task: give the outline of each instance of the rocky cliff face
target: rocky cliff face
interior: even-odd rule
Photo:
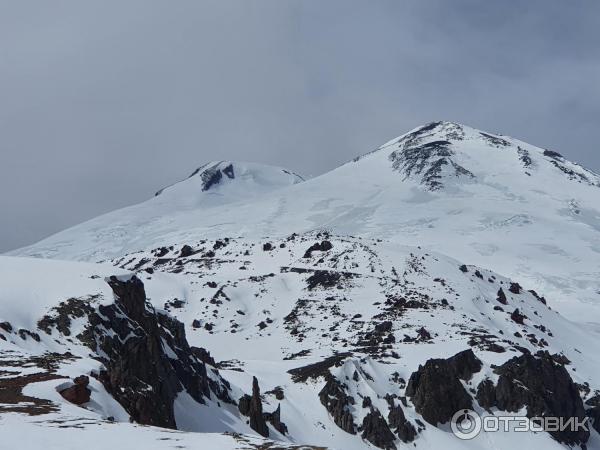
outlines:
[[[573,418],[583,423],[586,414],[580,392],[565,367],[561,364],[559,359],[555,358],[547,352],[541,351],[535,355],[525,354],[511,359],[495,369],[495,373],[499,375],[498,381],[495,387],[490,380],[484,380],[478,389],[478,399],[481,405],[486,408],[496,407],[503,411],[516,412],[525,407],[528,418],[541,417]],[[550,431],[551,435],[560,442],[570,445],[585,444],[590,436],[589,430],[583,429],[575,430]]]
[[[203,403],[211,394],[224,401],[230,402],[227,382],[214,374],[210,378],[206,365],[195,357],[187,342],[183,325],[174,318],[156,312],[147,302],[143,283],[135,276],[125,281],[112,276],[108,282],[115,294],[115,304],[100,307],[89,315],[89,325],[83,336],[87,343],[98,354],[105,367],[97,376],[110,394],[128,411],[135,422],[171,428],[176,428],[173,406],[177,394],[185,389],[198,403]]]

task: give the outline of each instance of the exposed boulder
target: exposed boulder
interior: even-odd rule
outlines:
[[[521,314],[519,309],[517,308],[512,312],[510,316],[511,320],[518,324],[523,325],[526,317],[522,314]]]
[[[504,289],[500,288],[497,294],[497,301],[502,304],[505,305],[509,304],[508,303],[506,295],[503,290]]]
[[[180,257],[187,257],[191,256],[195,253],[192,247],[188,245],[184,245],[181,249],[180,253]]]
[[[82,375],[73,379],[74,384],[68,388],[67,388],[59,392],[63,398],[72,403],[77,405],[81,405],[90,401],[91,391],[88,387],[89,383],[89,376]]]
[[[514,294],[519,294],[522,292],[522,288],[519,283],[517,283],[511,282],[510,284],[509,291]]]

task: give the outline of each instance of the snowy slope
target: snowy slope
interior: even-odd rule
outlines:
[[[192,225],[188,220],[195,221],[204,215],[205,221],[207,212],[216,207],[222,207],[227,210],[234,209],[241,203],[245,204],[260,196],[304,181],[300,176],[281,168],[253,163],[221,161],[208,163],[198,168],[186,179],[157,191],[154,197],[143,203],[112,212],[86,222],[52,236],[47,247],[43,251],[31,250],[12,252],[13,254],[48,257],[52,258],[97,261],[107,257],[120,255],[129,251],[147,247],[149,241],[162,242],[161,236],[170,234],[173,230],[184,229]],[[71,240],[76,236],[77,245]],[[78,255],[85,253],[85,257]]]
[[[0,427],[3,431],[0,448],[49,449],[101,448],[131,446],[135,448],[168,449],[175,444],[181,448],[241,449],[262,448],[272,442],[250,435],[254,433],[233,411],[234,407],[223,404],[217,405],[217,399],[200,404],[184,392],[177,397],[175,409],[179,430],[189,431],[185,433],[156,427],[142,427],[130,424],[129,414],[105,388],[96,374],[103,368],[102,353],[94,355],[81,337],[87,326],[87,320],[74,308],[69,313],[71,318],[66,322],[48,322],[48,318],[60,313],[60,308],[74,299],[102,310],[114,302],[114,294],[107,282],[108,277],[115,276],[122,280],[131,279],[132,273],[107,265],[8,257],[0,257],[0,376]],[[81,375],[89,375],[91,399],[80,407],[69,403],[58,392],[74,384],[71,380]],[[241,389],[230,387],[235,396],[240,396]],[[280,443],[281,448],[293,448],[284,443]]]
[[[58,234],[12,254],[94,261],[109,259],[133,251],[205,238],[283,236],[296,232],[326,229],[342,234],[379,238],[408,245],[417,244],[493,270],[519,280],[547,294],[551,304],[572,319],[600,323],[600,179],[597,175],[567,160],[555,152],[538,148],[515,139],[483,132],[451,122],[436,122],[416,129],[383,145],[379,149],[312,180],[296,184],[296,176],[285,177],[279,169],[275,170],[277,181],[255,182],[260,189],[250,189],[251,199],[244,196],[248,186],[247,181],[221,177],[230,189],[227,195],[205,195],[199,178],[188,184],[176,185],[150,201],[103,216]],[[254,167],[253,173],[271,173],[270,169]]]
[[[281,407],[281,418],[289,432],[283,436],[271,429],[271,436],[284,443],[274,448],[306,444],[347,450],[375,448],[360,429],[370,412],[376,411],[389,421],[392,405],[403,410],[408,424],[415,429],[414,442],[403,443],[397,435],[392,445],[397,448],[507,448],[516,444],[538,449],[566,448],[546,433],[503,433],[482,435],[465,443],[448,434],[447,426],[427,424],[408,394],[406,382],[427,359],[448,357],[470,348],[483,365],[463,386],[473,395],[484,379],[498,380],[494,368],[521,354],[545,351],[560,358],[584,401],[592,399],[598,392],[597,376],[600,360],[596,350],[599,333],[568,321],[546,305],[542,295],[497,274],[418,247],[409,247],[374,239],[311,233],[266,240],[240,239],[188,241],[189,247],[162,247],[126,255],[102,265],[8,257],[0,258],[0,305],[0,322],[10,322],[13,331],[2,331],[0,369],[23,375],[37,371],[33,357],[48,357],[48,351],[75,356],[61,359],[53,375],[69,378],[98,371],[103,363],[93,358],[78,337],[85,322],[75,319],[68,336],[53,327],[49,335],[38,321],[67,298],[93,298],[96,303],[109,306],[115,298],[105,279],[113,274],[124,280],[136,273],[145,285],[147,300],[158,313],[168,313],[183,322],[189,345],[201,346],[210,351],[220,375],[229,381],[234,401],[250,388],[253,376],[259,380],[265,411]],[[94,438],[98,430],[114,430],[109,439],[145,442],[153,448],[169,448],[165,429],[136,427],[128,423],[128,415],[96,379],[90,377],[93,401],[78,408],[56,394],[66,379],[52,379],[27,385],[22,393],[58,405],[40,416],[17,415],[0,402],[0,421],[24,432],[40,429],[56,447],[65,442],[55,424],[76,427],[74,444]],[[202,406],[184,393],[177,397],[175,409],[178,428],[189,433],[170,435],[184,448],[263,448],[257,438],[204,433],[230,431],[248,436],[254,433],[235,408],[214,399]],[[356,433],[342,431],[321,395],[329,383],[342,383],[344,395],[354,400],[347,410]],[[589,449],[600,448],[599,435],[593,430],[587,443]],[[37,333],[39,341],[20,329]],[[484,412],[475,400],[474,409]]]

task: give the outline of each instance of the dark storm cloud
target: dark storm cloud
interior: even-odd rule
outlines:
[[[600,61],[599,2],[529,1],[286,1],[282,0],[206,1],[0,1],[0,251],[21,246],[97,214],[146,199],[157,189],[185,176],[205,160],[238,159],[281,165],[310,176],[319,174],[422,123],[438,119],[452,120],[518,137],[534,144],[553,148],[594,169],[600,168],[596,131],[600,114]]]

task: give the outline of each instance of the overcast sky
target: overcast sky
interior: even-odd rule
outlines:
[[[147,199],[159,188],[184,177],[205,161],[231,159],[276,164],[306,175],[318,175],[425,122],[442,119],[461,122],[490,131],[504,133],[556,151],[595,170],[600,170],[599,122],[600,117],[600,1],[567,2],[563,0],[516,1],[420,0],[319,0],[167,1],[135,0],[59,1],[0,0],[0,251],[22,246],[104,212]]]

